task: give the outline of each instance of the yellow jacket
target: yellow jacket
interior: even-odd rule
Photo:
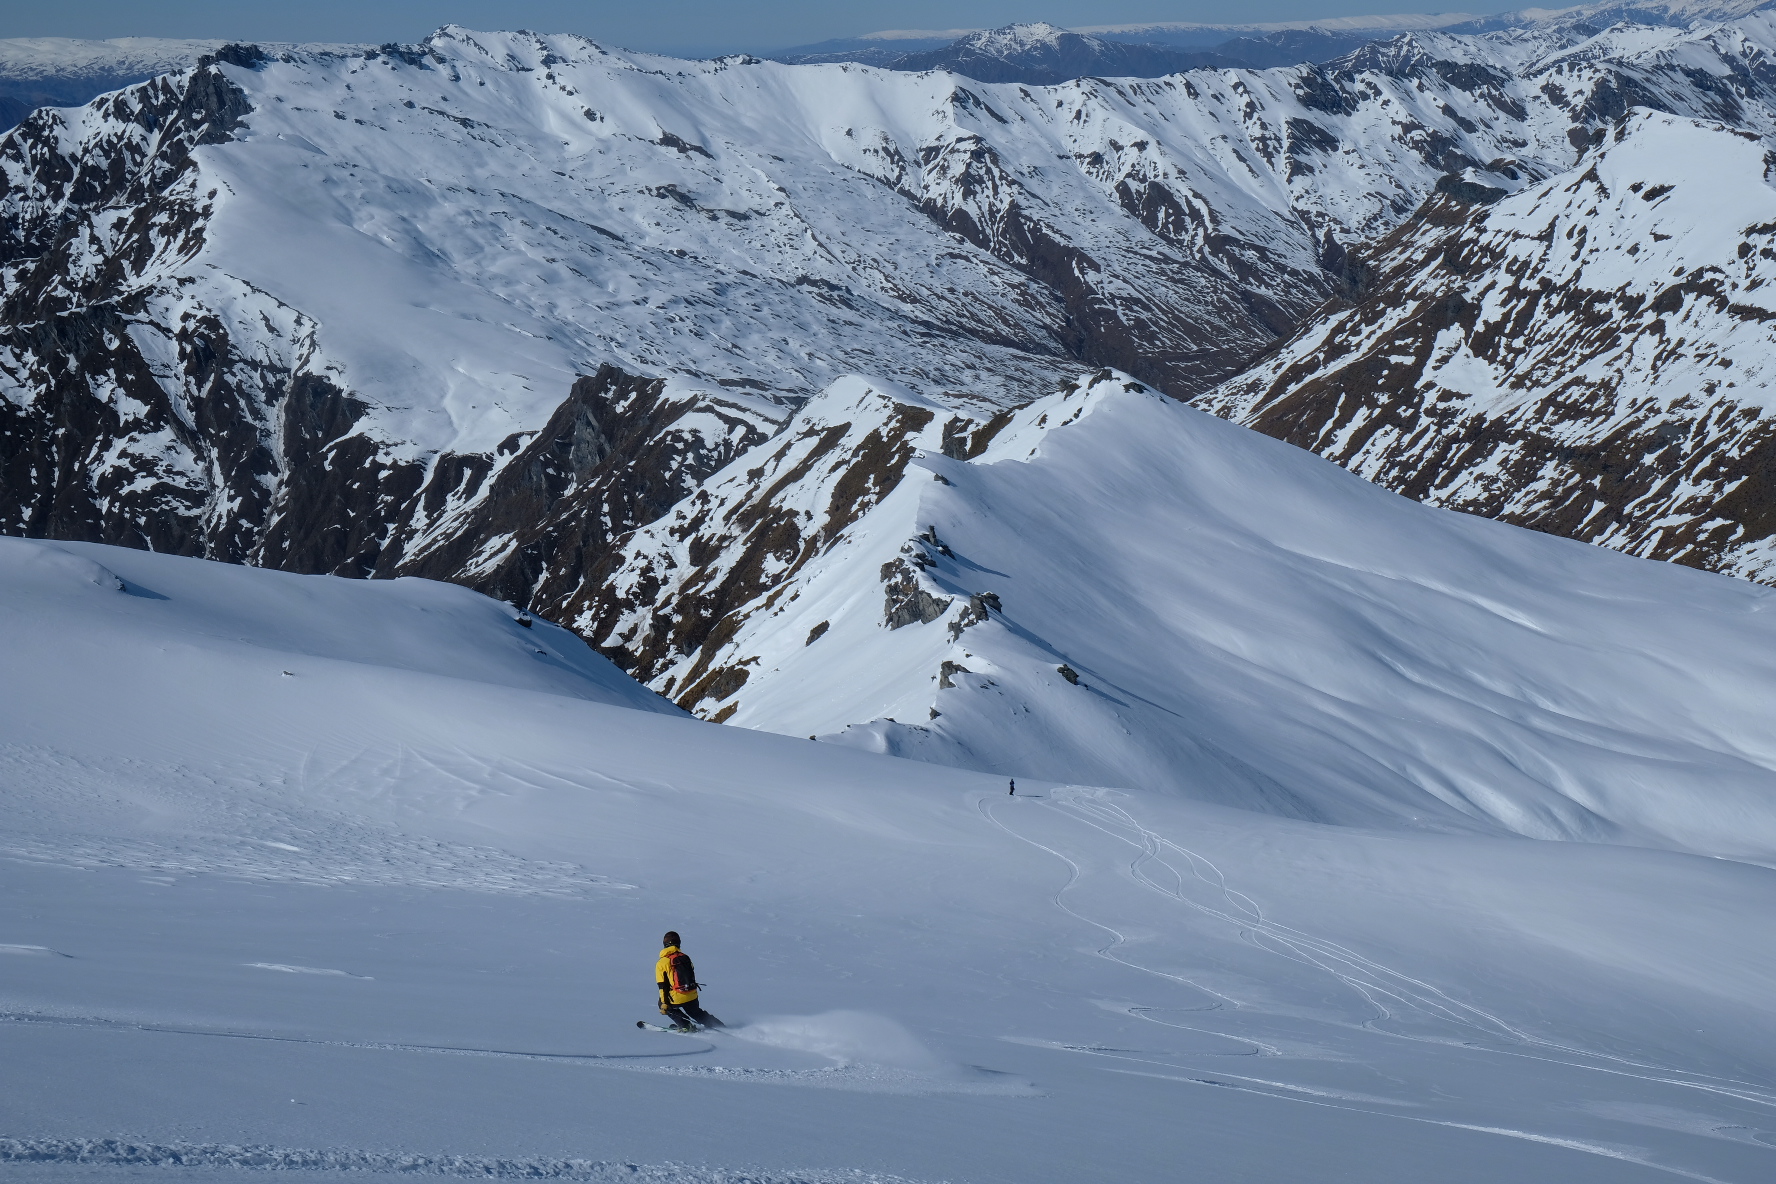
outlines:
[[[656,965],[656,982],[662,1001],[673,1006],[693,1001],[699,997],[696,989],[685,991],[673,989],[670,979],[669,964],[671,955],[680,951],[678,946],[670,946],[662,950]]]

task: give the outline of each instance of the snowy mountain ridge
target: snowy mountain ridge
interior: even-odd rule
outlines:
[[[1344,282],[1343,245],[1389,230],[1452,170],[1510,160],[1522,176],[1550,176],[1570,159],[1569,119],[1595,119],[1578,96],[1612,77],[1606,65],[1566,67],[1568,111],[1500,75],[1294,70],[1206,73],[1152,83],[1073,82],[1050,92],[961,86],[954,77],[730,60],[696,64],[613,52],[581,39],[445,31],[416,51],[269,55],[249,48],[70,113],[43,113],[0,142],[7,243],[0,356],[11,478],[7,530],[117,540],[308,570],[454,575],[418,563],[463,525],[501,470],[523,459],[577,380],[610,364],[632,375],[679,374],[690,389],[801,399],[848,370],[902,382],[957,406],[1022,399],[1084,360],[1118,365],[1178,395],[1225,376]],[[337,505],[351,506],[352,530],[339,534]]]

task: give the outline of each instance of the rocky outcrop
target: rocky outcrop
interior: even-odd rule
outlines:
[[[841,380],[801,409],[775,438],[736,459],[662,518],[623,540],[607,570],[584,585],[585,593],[560,618],[624,668],[693,711],[716,712],[746,683],[746,665],[727,653],[732,638],[754,617],[770,613],[808,565],[834,552],[854,523],[901,487],[909,464],[921,450],[937,452],[966,440],[987,447],[986,425],[978,417],[929,403],[903,389],[855,378]],[[950,604],[921,583],[918,564],[902,559],[882,567],[890,625],[935,620]],[[811,645],[826,632],[816,623],[803,645]]]
[[[884,621],[890,629],[898,629],[911,624],[929,623],[942,617],[952,603],[951,599],[935,596],[919,584],[917,570],[925,565],[923,552],[908,547],[912,559],[898,558],[881,565],[880,576],[885,595]]]
[[[1070,383],[1058,393],[1015,411],[976,412],[933,404],[902,388],[854,377],[841,380],[809,402],[775,437],[730,463],[666,516],[618,541],[603,575],[586,583],[587,599],[562,619],[634,676],[696,714],[719,722],[756,716],[758,695],[795,695],[778,670],[789,628],[795,650],[841,664],[859,662],[877,633],[896,651],[964,652],[975,628],[1004,622],[1006,608],[997,592],[967,585],[991,577],[952,549],[929,522],[918,524],[924,491],[948,484],[932,461],[985,463],[984,458],[1024,459],[1049,435],[1122,395],[1150,392],[1125,376],[1106,371]],[[965,668],[945,659],[943,685]]]

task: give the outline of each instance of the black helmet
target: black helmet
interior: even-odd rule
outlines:
[[[667,931],[662,940],[663,945],[667,947],[675,947],[681,944],[680,935],[675,931]]]

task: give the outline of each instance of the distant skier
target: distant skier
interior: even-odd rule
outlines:
[[[1015,781],[1013,778],[1009,783],[1008,796],[1015,796]]]
[[[692,961],[680,948],[680,935],[675,931],[668,931],[663,938],[663,948],[656,965],[656,981],[659,994],[659,1011],[670,1019],[675,1030],[683,1032],[694,1031],[697,1027],[720,1028],[725,1026],[720,1020],[704,1010],[698,1002],[699,990]]]

